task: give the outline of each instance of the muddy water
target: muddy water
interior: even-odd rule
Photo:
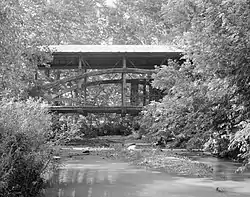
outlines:
[[[239,181],[228,178],[225,180],[215,180],[180,177],[174,177],[167,174],[154,171],[149,171],[130,166],[126,163],[116,162],[105,160],[99,157],[91,156],[87,156],[78,160],[77,159],[67,160],[58,172],[51,178],[51,187],[47,189],[45,196],[48,197],[167,197],[183,197],[198,197],[205,196],[203,197],[240,196],[245,197],[250,196],[250,179],[242,176]],[[222,188],[223,192],[216,191],[216,187]]]

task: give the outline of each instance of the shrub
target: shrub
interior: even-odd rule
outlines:
[[[204,140],[202,137],[197,136],[193,138],[192,138],[187,142],[186,147],[188,150],[197,149],[201,149],[203,148]]]
[[[45,181],[42,176],[51,160],[51,149],[47,139],[50,127],[50,122],[51,118],[46,109],[46,104],[30,99],[26,101],[16,101],[4,99],[0,103],[0,181],[0,197],[15,197],[17,196],[34,197],[39,195],[44,187]]]
[[[249,166],[250,164],[250,122],[248,119],[247,121],[243,121],[238,125],[237,125],[239,129],[238,130],[234,135],[232,135],[229,147],[229,150],[233,152],[237,152],[238,154],[237,156],[245,161],[245,167]]]

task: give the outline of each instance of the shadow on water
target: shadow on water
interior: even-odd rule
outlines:
[[[234,163],[225,163],[213,160],[214,158],[194,158],[194,159],[215,164],[216,162],[221,164],[216,167],[214,180],[182,177],[174,177],[165,173],[161,173],[156,171],[149,171],[145,169],[138,168],[131,166],[126,163],[122,163],[105,160],[101,158],[93,156],[88,156],[81,160],[74,159],[66,161],[65,163],[51,179],[51,187],[46,190],[45,196],[48,197],[167,197],[175,197],[177,196],[182,197],[194,196],[192,197],[229,196],[241,196],[243,197],[250,196],[250,179],[247,178],[248,175],[238,175],[242,178],[235,179],[232,174]],[[222,172],[228,175],[227,179],[221,180],[216,178],[217,174]],[[224,192],[217,192],[215,187],[220,187],[224,189]]]

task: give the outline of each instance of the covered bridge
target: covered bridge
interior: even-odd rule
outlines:
[[[167,64],[168,59],[180,60],[183,51],[171,46],[159,45],[52,45],[46,48],[52,52],[52,59],[48,64],[38,65],[39,70],[44,72],[48,82],[42,85],[42,90],[46,92],[47,97],[51,102],[50,110],[62,113],[78,113],[86,115],[88,113],[107,113],[136,114],[141,111],[142,107],[152,100],[158,100],[161,96],[157,90],[153,89],[150,83],[151,79],[151,75],[154,71],[156,65],[158,66]],[[88,87],[93,86],[102,85],[103,84],[119,84],[120,90],[120,102],[112,105],[103,106],[96,103],[89,103]],[[97,78],[101,75],[105,75],[104,79]],[[36,79],[39,80],[39,75],[36,75]]]

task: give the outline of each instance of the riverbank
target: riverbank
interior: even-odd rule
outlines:
[[[194,161],[189,158],[185,156],[181,156],[176,152],[169,150],[154,149],[150,148],[151,149],[130,150],[123,148],[118,147],[112,150],[104,151],[95,151],[94,154],[98,155],[105,158],[116,160],[120,160],[131,163],[131,164],[142,167],[145,167],[149,169],[158,170],[169,174],[182,175],[192,177],[212,177],[213,170],[212,166],[195,161]]]
[[[71,147],[60,147],[57,156],[64,158],[71,158],[84,159],[88,155],[93,155],[101,157],[103,159],[118,161],[123,161],[139,167],[147,167],[145,168],[156,170],[170,174],[177,175],[193,177],[204,177],[211,178],[213,174],[213,168],[207,164],[192,160],[186,156],[181,155],[176,151],[156,149],[152,149],[152,147],[146,148],[141,149],[129,150],[125,147],[119,144],[114,144],[109,147]]]

